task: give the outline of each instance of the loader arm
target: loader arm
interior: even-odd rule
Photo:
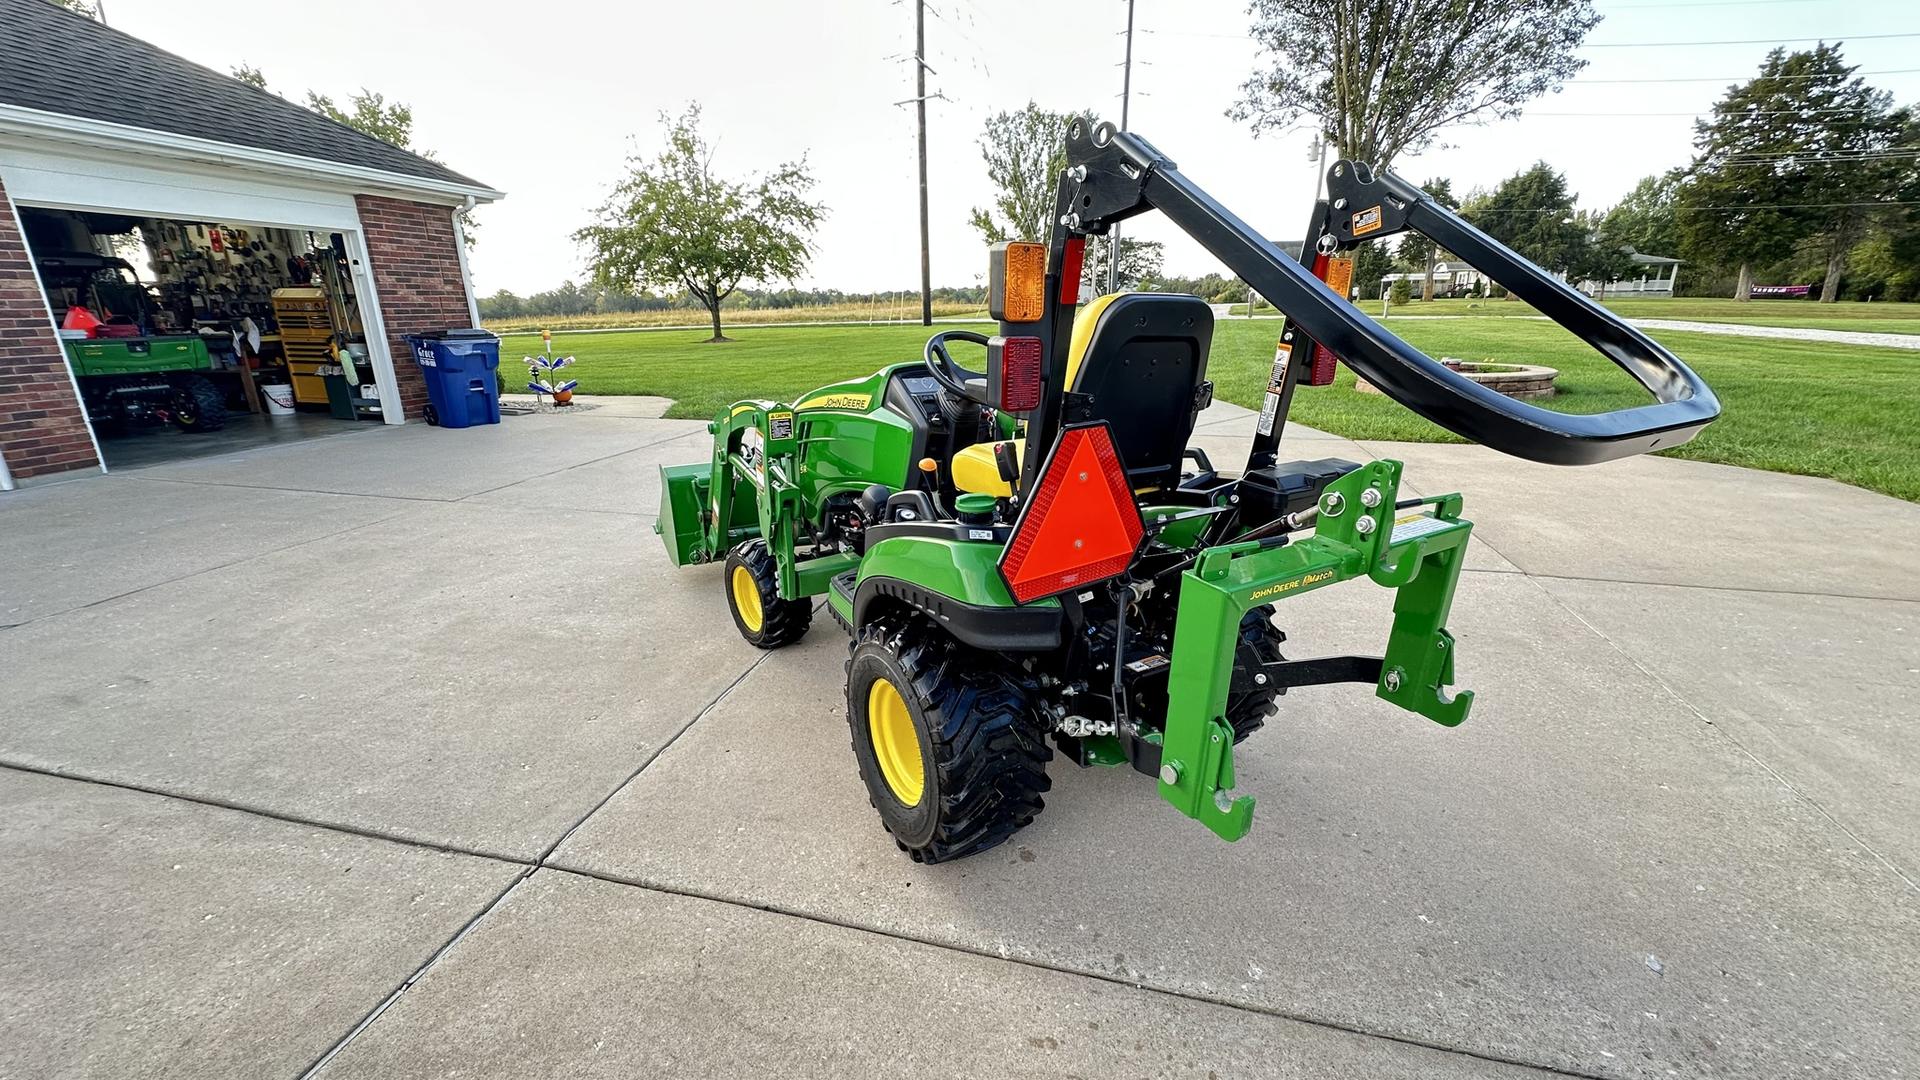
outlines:
[[[1507,454],[1552,464],[1589,464],[1681,445],[1719,415],[1719,403],[1704,381],[1667,349],[1394,175],[1374,176],[1366,165],[1341,160],[1329,169],[1329,196],[1300,260],[1290,256],[1207,194],[1162,153],[1136,134],[1075,122],[1068,132],[1068,166],[1059,186],[1051,265],[1078,265],[1077,246],[1089,235],[1105,234],[1115,222],[1157,209],[1239,275],[1287,317],[1260,442],[1276,443],[1304,363],[1284,362],[1317,342],[1404,406],[1449,430]],[[1586,416],[1556,412],[1506,397],[1454,372],[1395,335],[1328,287],[1302,263],[1313,253],[1329,254],[1411,229],[1422,232],[1600,352],[1648,389],[1654,404]],[[1040,410],[1028,438],[1049,446],[1061,421],[1061,410]],[[1064,337],[1055,332],[1049,375],[1065,378]]]

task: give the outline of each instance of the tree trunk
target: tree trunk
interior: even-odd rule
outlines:
[[[1743,261],[1739,266],[1734,293],[1734,299],[1743,302],[1750,301],[1752,284],[1752,268],[1750,263]]]
[[[708,304],[712,327],[712,336],[707,343],[716,343],[727,342],[731,340],[722,335],[721,320],[721,306],[718,299]]]
[[[1425,276],[1422,299],[1426,302],[1434,301],[1435,283],[1432,260],[1429,258]]]
[[[1820,303],[1832,303],[1837,301],[1839,288],[1848,252],[1844,246],[1836,245],[1830,251],[1827,263],[1827,268],[1819,299]]]

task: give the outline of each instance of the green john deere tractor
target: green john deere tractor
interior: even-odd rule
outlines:
[[[997,244],[989,268],[993,337],[954,329],[932,335],[921,358],[813,391],[795,402],[741,401],[715,417],[709,461],[663,468],[663,502],[656,526],[677,566],[724,560],[723,585],[739,633],[761,649],[790,645],[808,630],[817,597],[851,636],[845,697],[855,759],[884,826],[916,861],[962,858],[1002,842],[1039,813],[1055,748],[1081,766],[1128,766],[1156,780],[1160,797],[1229,841],[1248,832],[1254,799],[1235,793],[1234,746],[1259,729],[1289,688],[1343,682],[1371,683],[1378,697],[1446,727],[1466,719],[1473,695],[1452,692],[1455,644],[1446,623],[1471,527],[1458,494],[1403,498],[1398,461],[1275,460],[1294,387],[1330,379],[1333,356],[1419,415],[1505,453],[1560,465],[1596,462],[1682,444],[1719,414],[1711,389],[1668,351],[1397,178],[1345,160],[1332,166],[1299,258],[1274,246],[1203,192],[1137,134],[1072,124],[1050,244]],[[1409,229],[1424,233],[1602,352],[1650,391],[1652,404],[1597,416],[1554,413],[1494,393],[1423,355],[1371,320],[1325,283],[1345,276],[1345,251]],[[1248,462],[1225,472],[1186,443],[1212,392],[1206,372],[1214,315],[1194,296],[1131,293],[1102,297],[1075,313],[1085,243],[1147,209],[1164,213],[1286,314]],[[1397,591],[1383,655],[1288,659],[1273,618],[1277,602],[1355,577]],[[985,347],[984,372],[961,367],[949,353],[957,342]]]

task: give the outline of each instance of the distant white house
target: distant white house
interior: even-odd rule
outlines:
[[[1675,258],[1632,252],[1630,256],[1638,273],[1637,277],[1623,278],[1606,284],[1605,293],[1609,296],[1633,294],[1654,297],[1673,297],[1678,270],[1683,261]],[[1582,290],[1590,294],[1598,294],[1601,290],[1598,282],[1582,282]]]
[[[1630,257],[1635,266],[1635,275],[1604,284],[1606,296],[1629,294],[1653,297],[1669,297],[1673,295],[1681,259],[1633,252]],[[1439,297],[1458,297],[1472,294],[1476,288],[1490,286],[1490,279],[1469,264],[1457,261],[1439,261],[1434,266],[1434,296]],[[1418,271],[1384,275],[1380,281],[1383,294],[1399,280],[1407,280],[1416,298],[1423,295],[1425,275]],[[1602,283],[1585,281],[1577,286],[1588,295],[1599,295]],[[1555,277],[1565,280],[1565,275],[1556,273]]]
[[[1471,294],[1476,286],[1490,281],[1485,275],[1467,263],[1456,261],[1441,261],[1434,264],[1434,294],[1436,298],[1465,296]],[[1384,275],[1381,280],[1382,294],[1392,288],[1394,283],[1403,279],[1408,281],[1416,298],[1424,295],[1425,274],[1417,271]]]

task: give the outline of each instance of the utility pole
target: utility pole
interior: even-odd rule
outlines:
[[[1325,167],[1324,163],[1328,148],[1325,135],[1316,133],[1314,144],[1308,155],[1314,160],[1315,176],[1315,190],[1314,201],[1318,203],[1325,190]]]
[[[927,102],[925,44],[926,0],[916,0],[916,37],[914,58],[916,67],[916,105],[918,124],[918,161],[921,293],[923,326],[932,326],[930,262],[927,130]]]
[[[1127,24],[1125,34],[1125,59],[1123,65],[1123,88],[1119,129],[1123,132],[1128,130],[1131,74],[1134,30],[1135,0],[1127,0]],[[1110,243],[1107,292],[1119,292],[1118,266],[1120,253],[1120,226],[1116,222],[1110,229]]]

